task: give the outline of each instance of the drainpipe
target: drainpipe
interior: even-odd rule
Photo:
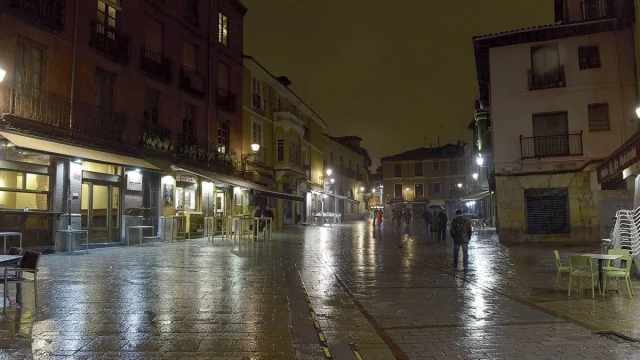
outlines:
[[[614,21],[614,44],[615,48],[614,51],[616,66],[617,87],[618,97],[621,119],[620,140],[620,144],[623,144],[625,140],[625,116],[623,104],[622,100],[621,81],[620,77],[618,49],[618,21],[616,18]]]
[[[75,86],[76,59],[78,27],[79,5],[79,0],[75,0],[74,19],[73,40],[72,53],[71,75],[70,98],[70,103],[69,126],[70,134],[73,130],[74,102]],[[68,172],[67,200],[68,230],[71,230],[72,226],[71,215],[71,202],[72,198],[71,189],[71,161],[68,161]]]

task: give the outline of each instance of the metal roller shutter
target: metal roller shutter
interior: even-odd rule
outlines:
[[[569,219],[568,192],[568,188],[553,188],[549,189],[525,189],[526,213],[526,226],[527,234],[565,234],[570,232]]]

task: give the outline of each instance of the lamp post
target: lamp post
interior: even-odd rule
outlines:
[[[326,176],[322,176],[322,174],[319,178],[323,183],[323,189],[325,192],[329,192],[330,188],[331,185],[335,183],[335,178],[331,177],[331,176],[333,172],[330,168],[326,170]],[[324,194],[322,198],[326,198],[326,194]],[[324,205],[324,199],[323,201],[322,205],[323,203]]]
[[[258,152],[260,149],[260,144],[256,143],[251,143],[251,148],[252,152],[248,154],[244,154],[242,157],[243,169],[243,176],[246,172],[246,163],[250,158],[255,156]]]

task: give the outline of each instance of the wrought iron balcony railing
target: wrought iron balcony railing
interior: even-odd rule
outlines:
[[[583,149],[582,132],[575,134],[568,134],[547,136],[531,137],[520,137],[521,155],[522,159],[550,157],[573,156],[583,155]]]
[[[219,86],[216,96],[216,105],[225,110],[232,113],[235,113],[237,109],[236,104],[236,95],[229,91],[229,89],[223,86]]]
[[[175,147],[172,138],[172,134],[171,130],[163,127],[156,123],[149,121],[141,121],[139,123],[140,145],[153,149],[168,152],[173,152]]]
[[[0,87],[0,93],[2,96],[0,106],[1,115],[24,119],[60,128],[69,128],[69,123],[71,106],[68,98],[58,96],[47,92],[40,88],[33,87],[25,84],[15,84],[15,87]]]
[[[182,66],[180,73],[180,84],[181,88],[190,93],[196,96],[201,97],[205,95],[205,88],[206,80],[205,76],[199,73],[195,70],[185,66]]]
[[[256,94],[252,94],[252,109],[256,112],[264,116],[265,114],[265,101],[260,95]]]
[[[65,0],[9,0],[9,11],[14,14],[24,19],[33,25],[49,30],[57,32],[64,30],[66,14],[66,4]]]
[[[122,32],[114,27],[110,26],[99,20],[95,19],[91,21],[91,35],[89,45],[100,52],[105,56],[115,61],[123,63],[128,63],[131,58],[131,53],[130,48],[131,38],[129,35]]]
[[[172,59],[159,51],[149,46],[146,45],[142,46],[141,59],[141,70],[157,80],[164,82],[171,82],[173,78],[172,75]]]
[[[528,69],[529,87],[529,91],[535,90],[548,89],[555,88],[566,87],[566,82],[565,77],[564,66],[560,65],[553,70],[547,72],[543,72],[535,69]]]

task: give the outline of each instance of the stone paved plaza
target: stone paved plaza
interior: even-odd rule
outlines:
[[[199,240],[96,250],[80,255],[45,255],[41,261],[38,310],[34,316],[32,286],[26,285],[23,310],[10,306],[0,328],[0,358],[13,359],[52,358],[87,359],[324,359],[328,354],[337,359],[640,359],[640,323],[640,300],[629,300],[625,291],[595,300],[578,292],[567,298],[565,278],[560,292],[555,292],[555,267],[551,248],[528,246],[504,247],[490,230],[473,238],[470,249],[472,271],[464,272],[451,269],[451,239],[444,244],[428,239],[419,221],[412,228],[388,226],[374,229],[368,221],[327,227],[302,227],[275,234],[271,242],[231,242]],[[560,253],[590,249],[560,247]],[[607,329],[627,337],[598,334]]]

